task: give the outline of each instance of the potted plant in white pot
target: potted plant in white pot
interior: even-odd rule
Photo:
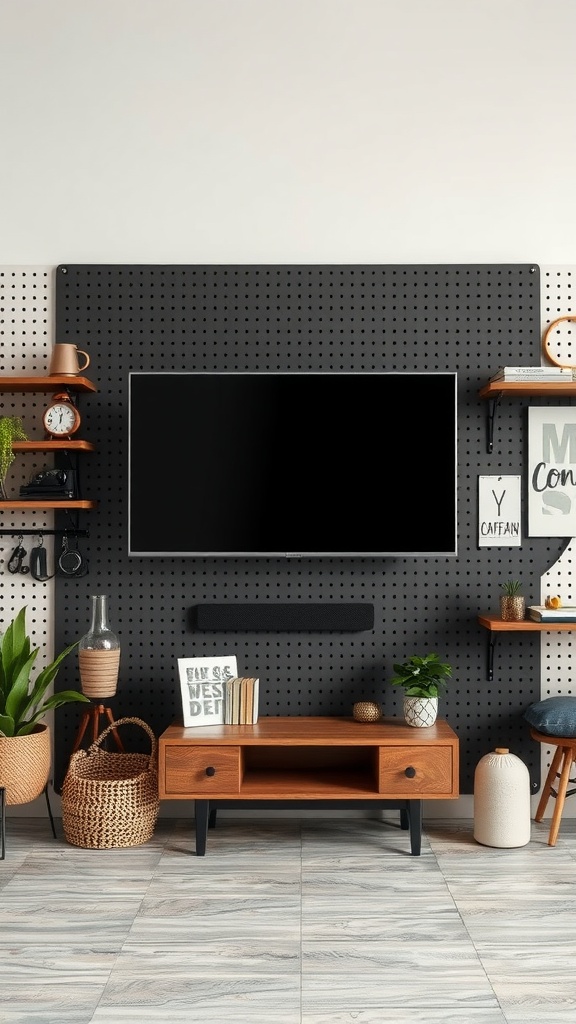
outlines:
[[[69,645],[32,680],[31,673],[40,649],[32,648],[30,638],[26,633],[26,607],[22,607],[0,638],[0,785],[6,789],[5,800],[8,805],[29,802],[41,794],[48,780],[51,762],[50,728],[42,720],[48,712],[62,705],[74,702],[90,703],[88,698],[76,690],[66,690],[47,696],[46,691],[55,678],[62,660],[77,646],[78,642]]]
[[[393,665],[395,675],[390,681],[392,686],[402,686],[405,691],[403,702],[404,717],[407,724],[416,727],[428,727],[435,723],[438,711],[438,698],[441,691],[446,685],[446,680],[452,676],[452,669],[449,664],[441,662],[437,653],[429,653],[424,656],[411,656],[403,663]]]

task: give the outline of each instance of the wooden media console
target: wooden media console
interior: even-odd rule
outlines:
[[[421,854],[422,799],[456,799],[459,795],[459,740],[449,725],[440,719],[430,728],[413,728],[398,718],[387,718],[375,723],[360,723],[349,717],[261,717],[255,726],[220,725],[184,728],[180,723],[169,726],[159,738],[159,794],[161,799],[195,800],[196,855],[205,855],[208,825],[214,823],[216,808],[268,803],[291,807],[300,805],[359,806],[370,803],[400,810],[402,827],[410,831],[411,854]]]

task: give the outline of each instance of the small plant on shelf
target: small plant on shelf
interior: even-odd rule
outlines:
[[[393,686],[399,686],[404,688],[403,708],[405,721],[409,726],[428,727],[435,723],[438,710],[438,699],[441,689],[446,686],[446,680],[452,676],[452,667],[447,663],[442,663],[437,653],[429,653],[424,656],[411,656],[403,663],[393,665],[395,674],[390,681]]]
[[[403,664],[393,664],[395,675],[390,681],[391,685],[404,687],[406,696],[426,698],[438,698],[441,688],[446,687],[446,680],[452,676],[452,667],[446,663],[442,663],[436,653],[430,653],[422,657],[418,656],[411,656]]]
[[[504,593],[500,596],[500,604],[501,618],[505,621],[522,621],[525,616],[525,597],[520,593],[522,584],[517,580],[509,580],[499,584]]]
[[[513,597],[518,596],[521,590],[522,586],[521,582],[517,580],[510,580],[504,582],[500,584],[501,589],[504,591],[504,595],[508,597]]]
[[[7,500],[7,495],[5,487],[5,483],[8,471],[14,459],[13,446],[13,441],[28,440],[26,433],[24,431],[21,418],[17,416],[0,416],[0,500]]]

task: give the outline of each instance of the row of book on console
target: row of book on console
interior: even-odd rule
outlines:
[[[259,679],[254,677],[233,677],[225,680],[224,687],[224,724],[236,725],[241,724],[255,724],[258,720]]]

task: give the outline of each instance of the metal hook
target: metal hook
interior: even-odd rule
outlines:
[[[8,571],[12,574],[21,573],[25,574],[29,572],[29,567],[23,565],[23,560],[26,555],[26,552],[22,545],[22,535],[20,535],[17,544],[12,553],[8,562]]]

